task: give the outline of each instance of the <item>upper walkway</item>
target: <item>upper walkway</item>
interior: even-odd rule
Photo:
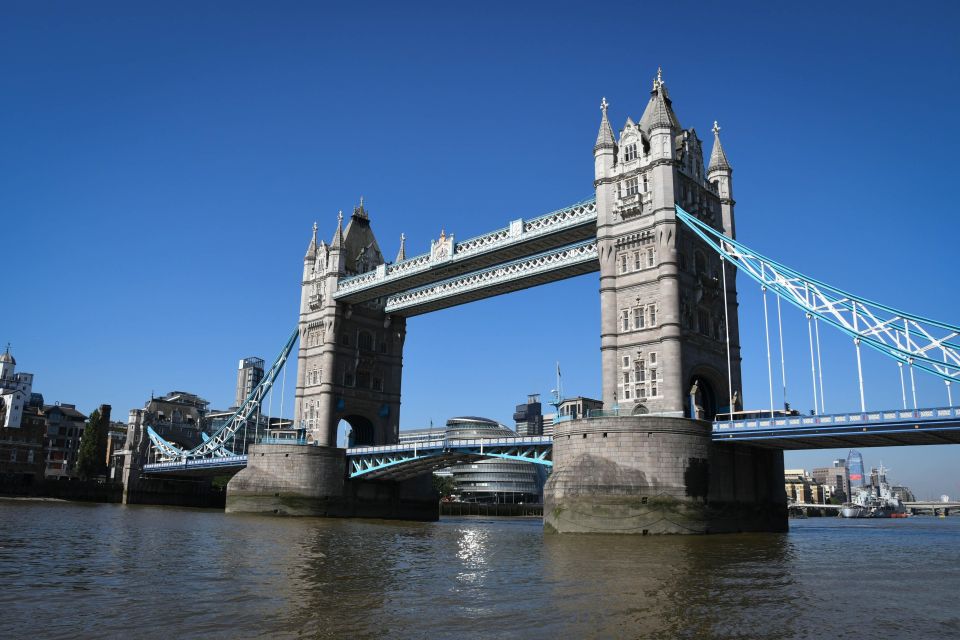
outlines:
[[[597,216],[595,198],[591,198],[529,220],[516,219],[507,227],[462,242],[452,243],[452,252],[445,247],[435,247],[433,251],[392,264],[380,265],[377,269],[341,279],[334,297],[339,301],[353,304],[390,296],[521,259],[553,251],[574,244],[595,239]]]

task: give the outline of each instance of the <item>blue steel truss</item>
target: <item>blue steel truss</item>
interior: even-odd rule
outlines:
[[[351,478],[365,477],[370,478],[384,477],[402,472],[406,468],[418,468],[447,465],[458,459],[499,458],[552,466],[552,437],[547,436],[490,439],[442,439],[394,445],[347,448]]]
[[[299,335],[299,327],[291,335],[269,370],[243,403],[224,423],[218,430],[193,449],[186,450],[162,438],[148,425],[146,430],[160,462],[174,462],[189,459],[231,457],[238,457],[226,447],[226,443],[257,413],[261,410],[263,401],[272,388],[274,382],[286,363],[290,353]]]
[[[858,344],[864,344],[901,364],[919,368],[950,383],[960,379],[960,345],[953,342],[960,334],[960,326],[950,324],[901,311],[860,297],[810,277],[757,253],[745,245],[730,238],[676,205],[677,218],[719,254],[754,280],[803,311],[833,326],[849,336]]]

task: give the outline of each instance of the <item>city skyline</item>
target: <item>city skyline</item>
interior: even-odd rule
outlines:
[[[856,12],[842,13],[833,27],[802,15],[755,35],[749,15],[719,15],[695,32],[702,41],[722,33],[758,36],[754,46],[725,37],[723,72],[707,67],[695,51],[664,54],[668,33],[633,46],[629,64],[601,64],[625,48],[572,10],[545,18],[522,8],[509,24],[476,13],[466,18],[488,26],[487,37],[460,45],[456,35],[436,28],[455,18],[438,10],[421,21],[387,11],[352,31],[360,16],[302,8],[278,16],[252,6],[229,14],[211,9],[185,23],[167,9],[103,5],[100,12],[67,8],[57,17],[26,5],[14,7],[0,49],[13,100],[1,107],[5,140],[0,205],[35,243],[15,242],[10,261],[24,273],[25,285],[50,296],[48,304],[19,304],[0,332],[47,401],[73,402],[84,411],[109,402],[120,416],[156,393],[185,389],[228,407],[234,390],[237,359],[257,355],[270,363],[296,319],[301,260],[315,220],[322,239],[330,240],[339,208],[348,213],[363,194],[383,253],[392,258],[404,232],[408,255],[424,252],[443,229],[464,239],[587,197],[592,189],[591,150],[605,96],[615,130],[642,112],[651,78],[661,64],[679,117],[709,143],[709,126],[718,119],[736,183],[739,239],[783,262],[872,299],[951,322],[960,315],[957,302],[938,290],[958,227],[937,187],[950,176],[950,153],[959,136],[949,125],[958,90],[950,69],[959,56],[941,26],[885,14],[853,35],[842,30]],[[507,424],[513,407],[534,391],[547,398],[560,360],[567,395],[600,395],[597,277],[584,277],[412,319],[407,337],[401,428],[416,428],[457,415],[485,415]],[[960,493],[950,448],[890,450],[896,478],[916,491]],[[745,396],[749,407],[765,407],[768,390],[762,334],[757,333],[759,298],[741,278]],[[803,321],[787,315],[787,375],[790,404],[804,411],[811,405]],[[896,369],[868,356],[868,407],[900,406]],[[838,366],[827,374],[828,410],[856,409],[856,370]],[[820,451],[787,454],[787,466],[812,468],[840,456]],[[943,384],[918,378],[921,405],[946,405]],[[854,366],[846,337],[824,335],[825,351]],[[591,41],[590,52],[570,52],[557,43],[577,37]],[[800,58],[791,53],[815,33],[821,45]],[[547,27],[530,44],[520,35],[534,25]],[[285,416],[292,415],[292,384],[287,384]],[[903,223],[926,215],[937,227]],[[493,53],[484,46],[492,33],[502,47]],[[773,48],[767,58],[754,56],[763,43]],[[902,93],[910,92],[908,117]]]

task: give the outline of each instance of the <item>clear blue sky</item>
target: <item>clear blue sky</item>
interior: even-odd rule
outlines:
[[[712,120],[719,119],[734,172],[739,239],[795,267],[870,298],[955,323],[960,320],[956,291],[958,54],[957,3],[929,2],[904,10],[902,3],[717,4],[515,3],[362,4],[203,2],[8,2],[0,4],[0,209],[6,282],[0,308],[0,341],[11,341],[21,370],[33,372],[46,401],[74,402],[84,411],[109,402],[119,418],[157,392],[195,391],[222,408],[232,402],[237,360],[252,354],[271,360],[296,321],[302,258],[314,219],[330,237],[338,209],[348,210],[364,194],[382,249],[391,258],[404,231],[411,252],[425,251],[442,227],[462,239],[591,196],[599,98],[607,96],[615,128],[641,115],[655,68],[661,64],[680,120],[708,142]],[[405,347],[403,429],[464,414],[486,415],[510,424],[513,406],[531,392],[549,393],[559,359],[567,394],[599,395],[599,305],[595,275],[412,319]],[[883,460],[894,477],[926,494],[960,493],[959,448],[865,449],[867,466]],[[766,404],[766,372],[757,293],[741,281],[747,406]],[[847,339],[826,338],[828,410],[856,408],[854,356]],[[812,406],[803,322],[787,321],[788,392],[797,408]],[[896,367],[867,355],[867,403],[878,408],[900,402]],[[787,454],[787,466],[817,466],[846,451]],[[943,405],[943,384],[927,381],[920,388],[923,403]]]

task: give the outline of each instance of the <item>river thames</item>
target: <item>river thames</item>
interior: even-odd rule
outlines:
[[[540,519],[446,518],[435,524],[232,516],[218,511],[0,499],[0,638],[189,637],[246,638],[823,638],[960,638],[960,517],[870,521],[823,518],[792,520],[790,533],[647,538],[544,535]]]

